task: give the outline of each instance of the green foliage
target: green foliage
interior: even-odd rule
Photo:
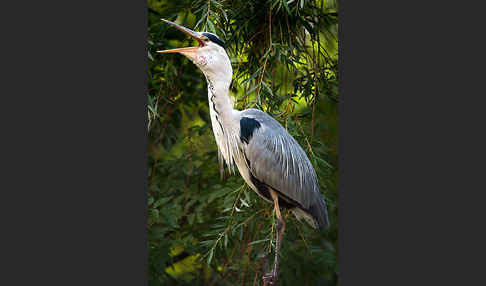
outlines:
[[[338,280],[337,245],[337,136],[338,132],[337,115],[338,87],[337,54],[337,7],[335,1],[279,0],[261,1],[247,0],[149,1],[148,42],[148,79],[149,193],[148,198],[149,276],[150,285],[259,285],[267,263],[271,269],[275,235],[275,221],[272,205],[259,198],[244,182],[237,172],[221,180],[218,165],[216,144],[212,133],[207,98],[207,89],[204,77],[197,67],[180,55],[160,55],[155,51],[192,45],[193,41],[175,29],[161,22],[160,18],[168,19],[198,31],[210,31],[216,33],[226,44],[233,66],[234,73],[231,91],[237,109],[254,108],[262,109],[278,120],[301,145],[307,153],[317,172],[321,189],[327,201],[332,229],[320,233],[312,229],[304,222],[298,222],[290,212],[283,211],[287,224],[282,246],[279,285],[336,285]]]

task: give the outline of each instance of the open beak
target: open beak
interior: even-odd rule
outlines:
[[[163,21],[173,26],[191,37],[195,39],[199,42],[199,46],[197,47],[191,47],[179,48],[167,50],[157,51],[159,53],[180,53],[185,54],[193,52],[196,52],[200,47],[204,46],[204,44],[202,40],[201,35],[187,28],[170,21],[164,19],[160,19]]]

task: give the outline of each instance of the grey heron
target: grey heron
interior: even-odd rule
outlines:
[[[161,19],[199,42],[198,46],[159,51],[159,53],[179,53],[190,59],[203,73],[207,81],[209,106],[212,129],[217,143],[220,166],[224,169],[224,163],[231,170],[236,166],[244,180],[261,198],[273,204],[277,220],[276,226],[277,230],[273,270],[263,276],[264,283],[276,284],[279,262],[279,254],[282,238],[286,225],[279,207],[290,209],[299,220],[303,217],[314,229],[326,229],[329,225],[329,221],[326,204],[319,189],[316,173],[306,154],[294,138],[273,118],[264,112],[256,109],[235,110],[229,95],[229,90],[233,72],[230,60],[226,52],[224,43],[215,34],[207,32],[196,32],[170,21]]]

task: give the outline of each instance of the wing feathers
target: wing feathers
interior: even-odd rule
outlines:
[[[297,205],[302,211],[295,214],[299,216],[305,216],[307,221],[314,220],[313,227],[324,228],[329,225],[326,205],[319,188],[315,171],[305,152],[291,135],[274,119],[260,110],[250,109],[240,112],[240,149],[244,154],[247,165],[254,181],[258,181],[257,189],[267,186],[277,191],[291,208]],[[262,189],[256,191],[266,192]]]

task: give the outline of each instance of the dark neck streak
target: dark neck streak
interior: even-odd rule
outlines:
[[[213,110],[215,111],[216,115],[216,120],[218,123],[220,127],[222,132],[223,132],[223,136],[225,134],[224,129],[219,119],[219,115],[220,115],[217,109],[214,101],[215,93],[215,89],[213,84],[208,78],[207,80],[208,84],[211,95],[210,100],[213,106]]]

